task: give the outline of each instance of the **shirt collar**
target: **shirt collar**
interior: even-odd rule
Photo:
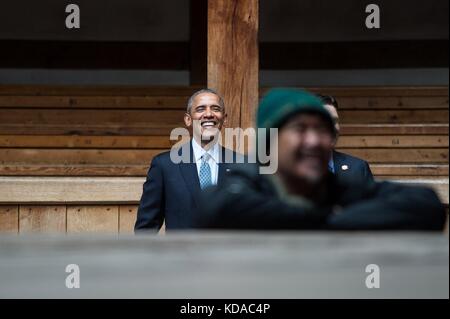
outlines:
[[[192,145],[195,161],[198,162],[202,157],[205,153],[208,153],[214,161],[215,163],[219,163],[219,145],[220,144],[216,143],[207,151],[200,146],[194,138],[192,138]]]

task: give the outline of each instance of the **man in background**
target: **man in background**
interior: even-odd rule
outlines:
[[[290,89],[273,89],[263,98],[257,112],[257,127],[265,129],[278,128],[278,137],[270,138],[270,143],[275,145],[278,150],[278,155],[270,153],[270,161],[278,161],[278,170],[273,174],[261,175],[259,165],[250,165],[245,169],[233,171],[220,186],[207,189],[203,194],[202,208],[193,224],[200,228],[241,229],[321,229],[346,230],[442,230],[446,216],[444,208],[434,191],[427,188],[408,186],[387,182],[369,182],[358,180],[343,180],[338,178],[328,170],[329,155],[333,148],[336,135],[335,124],[330,114],[318,97],[305,91]]]
[[[160,229],[164,222],[167,230],[174,229],[184,229],[190,227],[190,223],[200,204],[200,191],[208,186],[219,184],[226,173],[230,171],[233,163],[243,161],[239,154],[224,148],[218,142],[218,136],[227,118],[224,102],[217,92],[209,89],[203,89],[193,94],[189,99],[184,119],[185,126],[190,129],[192,138],[188,143],[172,150],[173,154],[187,160],[176,163],[171,159],[171,152],[164,152],[153,158],[143,189],[135,225],[135,232],[156,231]],[[231,158],[232,164],[224,162]]]
[[[326,109],[327,109],[335,123],[336,136],[328,165],[330,171],[340,180],[346,180],[350,182],[367,183],[373,181],[373,176],[368,163],[364,160],[335,150],[336,145],[339,137],[340,129],[338,110],[338,102],[333,96],[325,95],[317,95],[322,101]]]

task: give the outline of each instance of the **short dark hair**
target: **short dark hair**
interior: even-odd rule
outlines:
[[[223,108],[221,109],[225,109],[225,106],[224,101],[221,95],[216,91],[212,89],[208,88],[204,88],[197,91],[189,98],[186,112],[189,114],[190,114],[193,104],[195,97],[201,94],[208,93],[213,94],[217,96],[219,100],[219,105]]]
[[[327,95],[317,94],[317,95],[322,101],[324,105],[331,105],[338,109],[338,103],[336,99],[332,96],[331,95]]]

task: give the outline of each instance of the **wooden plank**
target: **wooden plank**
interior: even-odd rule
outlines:
[[[164,135],[169,136],[174,128],[179,127],[183,127],[181,122],[177,125],[161,125],[147,124],[135,125],[132,123],[111,124],[93,123],[87,126],[83,124],[73,124],[69,125],[65,124],[57,124],[57,123],[48,125],[30,124],[13,124],[5,123],[0,125],[0,135],[17,135],[21,134],[28,135],[32,134],[37,135],[88,135],[92,136],[99,135],[141,135],[145,136],[152,135]]]
[[[115,164],[103,165],[69,165],[47,164],[48,165],[40,164],[33,165],[27,164],[21,165],[0,165],[0,176],[146,176],[147,172],[149,168],[149,164],[143,165],[119,165]]]
[[[163,127],[153,127],[146,125],[134,125],[131,123],[125,123],[113,125],[103,124],[91,124],[87,127],[84,125],[58,125],[57,123],[50,125],[37,127],[36,125],[26,125],[2,123],[0,126],[0,135],[17,135],[19,134],[28,135],[32,134],[37,135],[64,135],[97,136],[104,136],[108,135],[121,136],[133,135],[138,136],[152,136],[156,135],[163,136],[169,136],[173,128],[178,127],[183,127],[183,124]],[[448,135],[449,131],[449,124],[351,124],[347,124],[343,123],[341,126],[341,136],[346,135]]]
[[[92,149],[168,149],[179,141],[171,141],[169,136],[84,136],[74,135],[68,136],[46,135],[0,135],[0,148],[69,148]]]
[[[73,109],[69,110],[65,109],[0,109],[0,117],[2,120],[2,125],[7,124],[29,125],[31,124],[44,126],[49,125],[66,125],[70,127],[72,125],[84,126],[88,127],[100,123],[104,125],[116,125],[127,126],[127,122],[133,125],[151,125],[157,127],[166,126],[170,126],[183,123],[183,119],[184,111],[180,110],[101,110],[79,109]]]
[[[340,121],[343,123],[359,124],[382,123],[391,123],[389,124],[400,123],[410,124],[417,123],[448,123],[448,118],[449,114],[448,110],[435,109],[431,110],[343,110],[339,111]]]
[[[26,95],[10,96],[0,96],[0,107],[17,108],[127,108],[150,109],[185,109],[190,96],[83,96],[30,96]],[[385,97],[381,96],[363,97],[345,97],[335,96],[339,104],[339,109],[444,109],[448,109],[449,105],[449,100],[447,96],[434,96],[424,97],[420,96],[408,97]]]
[[[91,206],[67,206],[67,233],[82,233],[89,232],[118,233],[119,229],[119,207],[116,205],[104,206],[95,205]]]
[[[448,148],[424,149],[395,149],[377,148],[373,149],[355,148],[347,148],[342,151],[349,154],[366,160],[371,163],[387,163],[391,164],[400,163],[443,163],[441,164],[448,163],[448,156],[449,150]]]
[[[172,109],[185,110],[188,102],[189,96],[0,96],[0,108],[72,108],[76,109],[81,108],[89,108],[94,109],[98,108],[111,109],[119,108],[130,109]]]
[[[53,95],[60,96],[161,96],[189,96],[202,87],[198,86],[148,86],[84,85],[0,85],[0,96],[16,95],[49,96]],[[447,86],[345,86],[333,87],[328,86],[326,87],[309,87],[303,88],[313,92],[333,95],[337,97],[426,97],[436,97],[434,96],[448,97],[449,91]],[[264,87],[260,89],[260,95],[264,95],[270,88]]]
[[[368,97],[373,96],[382,97],[403,97],[436,96],[442,96],[447,97],[449,94],[449,90],[447,86],[356,86],[348,87],[343,86],[339,87],[300,87],[315,93],[319,93],[331,95],[338,97]],[[261,95],[265,95],[270,88],[266,87],[260,89]]]
[[[10,165],[14,166],[47,164],[58,165],[128,165],[148,165],[153,157],[163,150],[132,150],[128,149],[118,150],[63,149],[0,149],[0,165],[6,166]],[[448,148],[345,148],[340,150],[375,163],[448,163]]]
[[[337,148],[367,148],[380,147],[384,148],[388,147],[397,148],[428,148],[435,147],[440,148],[449,146],[449,135],[431,135],[427,136],[417,135],[400,136],[384,135],[378,136],[343,136],[339,138]]]
[[[449,124],[342,124],[340,134],[341,136],[346,135],[396,135],[394,136],[403,135],[449,135]]]
[[[39,96],[190,96],[201,87],[195,86],[144,86],[114,85],[0,85],[0,96],[20,96],[24,95]]]
[[[134,165],[138,164],[142,165],[149,164],[152,158],[163,151],[162,149],[152,150],[133,150],[129,149],[117,150],[113,150],[109,149],[105,150],[79,149],[6,149],[4,148],[0,150],[0,165],[28,165],[43,164],[72,165],[92,164],[101,165],[109,164],[120,165]]]
[[[15,233],[17,234],[19,230],[19,224],[18,219],[19,221],[18,205],[11,205],[7,206],[0,206],[0,233]]]
[[[399,231],[380,232],[376,231],[300,231],[252,232],[239,230],[221,231],[216,230],[187,233],[173,233],[163,238],[156,236],[124,236],[118,239],[117,235],[63,236],[43,236],[38,240],[31,236],[5,236],[1,237],[0,254],[2,261],[0,265],[0,298],[70,299],[75,298],[127,299],[131,298],[180,299],[209,299],[204,304],[212,304],[214,299],[291,299],[293,311],[297,299],[346,299],[401,298],[410,299],[414,306],[407,309],[411,312],[429,302],[418,302],[414,299],[443,299],[444,304],[449,297],[449,246],[448,235],[441,232]],[[68,263],[77,263],[80,267],[81,289],[67,289],[63,282],[68,274],[63,270]],[[369,274],[365,273],[366,266],[374,263],[380,266],[380,289],[367,289],[365,281]],[[272,305],[264,317],[269,318],[285,318],[280,311],[282,304],[275,304],[268,301],[261,301]],[[119,308],[116,301],[112,300],[111,312],[128,311],[128,308]],[[227,316],[231,318],[248,317],[261,318],[256,314],[252,316]],[[186,318],[208,318],[204,315],[186,316]],[[382,309],[375,308],[370,313],[382,313]],[[179,312],[178,308],[167,307],[168,311]],[[322,307],[330,307],[321,302],[314,302]]]
[[[89,205],[95,204],[122,205],[138,205],[142,192],[142,187],[146,177],[116,177],[112,178],[98,177],[5,177],[0,176],[0,204],[3,205],[32,203],[37,204],[63,204],[70,203],[80,205],[84,204]],[[448,193],[448,177],[443,178],[409,179],[433,188],[437,186],[443,193],[446,188]],[[404,180],[409,181],[406,177]]]
[[[448,96],[430,96],[425,97],[419,96],[409,97],[380,97],[376,96],[370,97],[343,97],[335,96],[338,102],[339,110],[348,109],[449,109],[449,101]]]
[[[50,206],[34,206],[21,205],[19,208],[19,233],[26,233],[34,232],[41,233],[57,233],[66,232],[66,205]]]
[[[208,87],[215,89],[223,96],[227,106],[228,122],[228,127],[240,127],[244,128],[253,126],[254,114],[258,103],[259,89],[258,85],[259,63],[258,40],[258,0],[208,0]]]
[[[55,134],[72,135],[105,135],[128,134],[133,135],[133,131],[141,132],[135,135],[164,135],[169,134],[172,129],[178,127],[184,127],[182,110],[95,110],[79,109],[75,110],[49,109],[0,109],[0,117],[3,121],[0,125],[0,135],[18,134],[33,135],[51,135]]]
[[[447,164],[434,165],[424,164],[371,164],[370,167],[372,171],[375,176],[449,176],[449,165]]]
[[[119,208],[119,233],[130,234],[130,233],[134,233],[134,225],[136,221],[138,206],[134,205],[120,205]]]
[[[145,177],[10,177],[0,176],[0,204],[6,205],[15,203],[52,204],[70,203],[85,204],[93,203],[100,204],[136,204],[139,202]]]
[[[102,166],[90,165],[75,165],[67,166],[61,165],[45,166],[41,165],[7,166],[0,166],[0,175],[5,176],[146,176],[150,165],[119,166],[111,164]],[[448,165],[444,164],[370,164],[374,175],[385,176],[448,176],[449,172]]]

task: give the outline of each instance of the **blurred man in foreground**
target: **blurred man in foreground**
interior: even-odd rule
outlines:
[[[259,173],[258,165],[249,166],[245,169],[232,172],[224,181],[221,186],[207,189],[203,194],[204,198],[202,208],[193,225],[202,228],[255,229],[329,229],[352,230],[382,230],[403,229],[442,230],[445,220],[445,211],[434,191],[426,188],[406,186],[387,182],[376,182],[364,183],[341,181],[328,170],[329,155],[332,150],[336,136],[335,123],[319,98],[307,92],[293,89],[274,89],[261,101],[257,116],[257,128],[278,128],[278,138],[271,139],[269,143],[275,143],[279,154],[270,159],[278,162],[278,168],[275,174],[263,175]]]
[[[325,107],[329,112],[335,124],[336,136],[333,143],[333,150],[331,151],[330,158],[328,165],[329,170],[336,176],[338,180],[346,181],[352,183],[352,182],[361,183],[369,183],[373,182],[373,175],[368,164],[365,160],[352,156],[348,154],[336,151],[335,149],[340,133],[340,128],[338,110],[338,102],[333,96],[325,95],[317,95],[322,101]]]

